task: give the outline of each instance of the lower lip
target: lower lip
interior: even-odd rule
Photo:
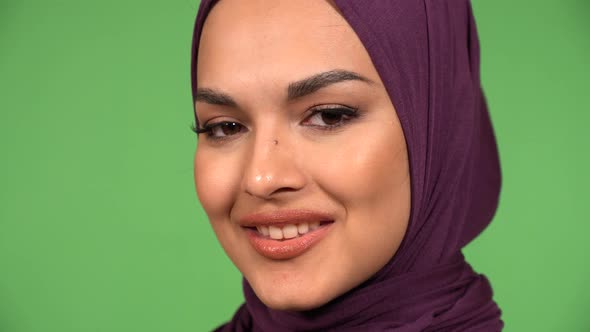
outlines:
[[[305,234],[299,236],[295,238],[284,240],[274,240],[262,235],[255,230],[249,228],[245,229],[251,244],[258,253],[267,258],[275,260],[285,260],[294,258],[300,256],[324,238],[330,229],[333,223],[322,225],[318,228]]]

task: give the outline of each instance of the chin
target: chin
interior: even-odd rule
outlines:
[[[257,287],[252,286],[254,291],[260,300],[268,307],[275,310],[292,311],[308,311],[320,307],[328,302],[332,299],[327,292],[315,289],[306,288],[305,290],[301,290],[296,287],[273,287],[261,289],[257,289]]]
[[[260,298],[263,303],[268,307],[275,310],[292,311],[306,311],[314,309],[320,307],[329,301],[325,300],[311,300],[311,302],[309,298],[304,298],[300,297],[296,298],[281,298],[276,296],[269,298]]]

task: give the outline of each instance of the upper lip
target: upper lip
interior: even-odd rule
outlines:
[[[279,210],[268,212],[264,212],[249,214],[239,218],[238,222],[243,227],[248,227],[265,226],[287,224],[295,224],[317,222],[324,222],[333,221],[333,217],[327,213],[302,209],[293,209],[289,210]]]

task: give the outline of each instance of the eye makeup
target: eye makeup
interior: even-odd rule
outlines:
[[[357,108],[336,104],[326,104],[312,107],[310,110],[311,114],[306,117],[301,123],[302,125],[316,129],[323,130],[333,130],[341,127],[358,118],[360,115]]]
[[[358,108],[348,106],[340,104],[322,104],[312,106],[307,110],[304,118],[300,123],[301,126],[316,130],[325,131],[340,129],[355,120],[362,116],[359,112]],[[223,121],[214,121],[210,123],[205,123],[201,128],[197,127],[193,124],[190,129],[198,135],[205,134],[207,139],[220,141],[232,138],[248,131],[247,127],[238,121],[228,120]]]

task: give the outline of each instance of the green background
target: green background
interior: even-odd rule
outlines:
[[[144,1],[134,0],[78,1],[0,0],[0,331],[18,332],[123,331],[206,331],[229,318],[242,300],[240,276],[219,247],[194,194],[192,162],[196,139],[188,128],[192,121],[189,70],[191,32],[198,3],[193,0]],[[588,125],[590,118],[590,2],[586,0],[532,1],[474,1],[482,48],[482,76],[500,147],[504,178],[500,209],[488,230],[467,248],[466,253],[476,269],[490,276],[508,331],[590,331],[590,285],[588,195],[590,162]]]

